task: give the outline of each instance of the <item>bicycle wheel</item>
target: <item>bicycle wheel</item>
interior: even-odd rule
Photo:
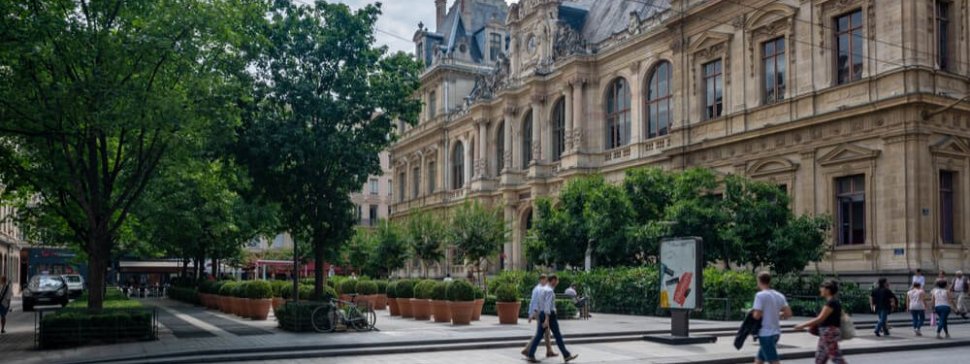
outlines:
[[[372,331],[376,323],[376,313],[372,310],[357,310],[356,314],[357,316],[355,322],[354,328],[358,331]]]
[[[325,333],[334,331],[336,327],[337,317],[337,312],[334,306],[330,305],[325,305],[319,307],[314,310],[311,316],[311,323],[314,329],[318,332]]]

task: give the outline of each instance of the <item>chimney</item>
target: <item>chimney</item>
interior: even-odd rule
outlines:
[[[446,4],[447,0],[435,0],[436,12],[436,31],[442,31],[441,27],[444,21],[446,14]]]

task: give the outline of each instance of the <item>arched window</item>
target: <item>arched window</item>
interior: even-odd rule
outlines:
[[[459,189],[464,187],[464,149],[461,142],[457,142],[452,154],[452,189]]]
[[[629,142],[630,126],[630,100],[631,98],[629,88],[626,82],[623,78],[618,78],[610,84],[606,97],[606,121],[607,131],[606,149],[611,149],[623,146]]]
[[[565,102],[564,98],[560,98],[553,107],[552,118],[552,156],[553,160],[558,161],[561,157],[565,148]]]
[[[671,117],[671,102],[672,98],[671,93],[671,64],[665,61],[655,66],[648,82],[646,98],[647,108],[647,137],[651,138],[668,135]]]
[[[532,151],[533,125],[532,111],[529,111],[523,121],[522,132],[522,169],[527,169],[529,164],[533,158]]]
[[[501,174],[501,172],[505,167],[504,163],[505,147],[505,137],[504,122],[502,122],[497,125],[496,140],[496,175]]]

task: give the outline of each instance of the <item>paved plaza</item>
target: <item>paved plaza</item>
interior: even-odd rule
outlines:
[[[171,363],[260,361],[296,363],[302,361],[316,363],[455,363],[459,357],[462,364],[486,363],[493,364],[520,360],[519,348],[532,333],[533,327],[522,320],[519,325],[499,325],[495,316],[486,316],[469,326],[457,326],[388,316],[386,311],[380,311],[376,332],[319,334],[312,333],[294,334],[277,329],[274,316],[266,321],[252,321],[164,299],[144,299],[145,304],[158,309],[160,328],[159,340],[152,341],[40,351],[33,348],[34,314],[23,313],[17,301],[10,317],[8,333],[0,337],[6,363],[94,363],[112,360],[118,363]],[[716,344],[674,346],[645,342],[639,338],[644,334],[662,334],[670,328],[668,318],[601,314],[594,314],[591,320],[563,320],[561,326],[570,348],[581,355],[577,363],[628,363],[745,362],[758,348],[751,342],[738,352],[731,344],[738,322],[692,321],[692,331],[710,334],[720,337]],[[905,326],[906,314],[895,314],[896,328],[891,337],[877,338],[868,333],[873,322],[871,315],[856,315],[861,337],[844,343],[849,352],[858,354],[892,350],[913,350],[966,344],[970,355],[970,327],[958,318],[952,328],[954,339],[938,340],[930,336],[916,337]],[[792,358],[805,357],[814,351],[815,338],[806,333],[786,333],[781,342],[781,352]],[[784,323],[789,327],[805,318],[797,318]],[[545,360],[551,364],[560,360]]]

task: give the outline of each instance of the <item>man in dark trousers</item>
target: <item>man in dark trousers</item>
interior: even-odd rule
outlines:
[[[530,363],[536,363],[540,362],[534,356],[545,329],[549,329],[555,338],[558,346],[566,364],[579,356],[571,353],[566,349],[559,327],[555,307],[555,295],[554,290],[558,282],[558,277],[554,274],[548,277],[548,285],[542,288],[539,297],[537,306],[538,316],[539,316],[537,330],[529,349],[527,358]]]
[[[870,299],[870,304],[871,308],[877,315],[877,323],[875,329],[875,334],[877,337],[883,334],[890,335],[889,329],[887,325],[888,315],[898,307],[898,301],[896,296],[890,288],[886,278],[879,278],[877,287],[871,292]]]

